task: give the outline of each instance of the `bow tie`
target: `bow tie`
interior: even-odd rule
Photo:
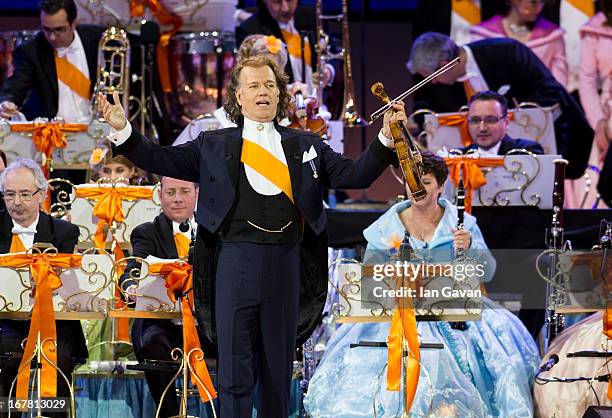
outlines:
[[[59,48],[56,50],[57,56],[61,58],[65,56],[69,53],[74,53],[78,51],[78,47],[74,45],[70,45],[72,46]]]
[[[19,225],[15,225],[12,229],[12,234],[26,234],[34,236],[35,235],[37,231],[35,226],[29,228],[23,227]]]

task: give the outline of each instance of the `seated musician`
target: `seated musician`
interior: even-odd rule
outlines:
[[[138,257],[145,258],[149,255],[164,259],[174,259],[187,256],[191,239],[191,233],[196,226],[194,215],[198,194],[198,184],[168,177],[162,177],[158,193],[161,204],[162,212],[153,221],[140,225],[134,229],[131,235],[132,255]],[[169,320],[145,319],[135,319],[132,329],[132,340],[137,358],[142,363],[145,359],[171,361],[171,352],[174,347],[182,347],[182,324]],[[174,373],[150,372],[146,371],[145,375],[149,388],[158,407],[163,391],[172,378]],[[178,403],[175,391],[170,389],[165,397],[160,418],[178,415]],[[121,286],[130,293],[134,283],[127,273],[123,275]],[[126,268],[126,273],[138,265],[132,261]]]
[[[489,417],[532,416],[531,386],[539,358],[535,342],[521,323],[514,315],[483,297],[482,320],[464,323],[432,322],[417,322],[417,330],[422,342],[443,343],[444,349],[421,351],[422,373],[411,412],[415,416]],[[307,412],[312,416],[349,417],[374,416],[372,395],[376,393],[376,417],[395,417],[401,414],[401,392],[386,391],[384,368],[387,361],[387,349],[367,347],[350,348],[350,344],[362,341],[385,342],[389,334],[390,322],[342,324],[329,340],[325,355],[314,374],[304,401]],[[489,267],[482,280],[490,280],[494,269],[495,261],[486,250],[487,246],[474,217],[465,213],[464,229],[456,229],[458,221],[458,209],[447,200],[439,197],[448,175],[448,170],[443,158],[423,151],[423,183],[428,195],[420,201],[409,200],[394,205],[363,232],[367,242],[366,261],[377,258],[395,246],[392,241],[404,238],[416,252],[433,248],[432,256],[436,262],[450,261],[445,254],[451,254],[453,248],[473,252],[477,250]],[[429,389],[428,380],[432,380],[433,392]],[[430,401],[434,410],[429,413]]]
[[[504,96],[492,91],[482,91],[473,95],[469,101],[467,118],[469,134],[474,143],[460,150],[465,153],[475,150],[484,155],[505,155],[514,150],[524,150],[536,154],[545,154],[542,146],[533,140],[511,138],[507,133],[509,124],[507,100]]]
[[[0,191],[6,204],[6,210],[0,211],[0,253],[24,252],[36,243],[47,243],[53,245],[61,253],[74,253],[80,231],[76,226],[62,220],[54,219],[40,210],[48,189],[46,180],[38,164],[30,159],[18,159],[10,164],[0,175]],[[58,366],[70,378],[76,363],[83,361],[89,356],[81,327],[80,321],[56,321],[58,344]],[[22,353],[21,342],[27,337],[30,325],[30,321],[8,320],[0,320],[0,346],[4,353]],[[0,397],[7,397],[9,392],[12,380],[16,377],[21,358],[14,358],[7,360],[3,359],[0,376]],[[57,397],[69,397],[69,389],[58,373],[57,384]],[[57,417],[66,415],[46,413],[46,415]]]

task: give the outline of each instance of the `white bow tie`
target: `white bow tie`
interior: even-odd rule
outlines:
[[[69,53],[73,53],[77,51],[78,51],[78,47],[74,45],[70,45],[72,46],[59,48],[58,47],[57,52],[58,57],[62,58],[63,57]]]
[[[19,225],[15,225],[12,229],[12,234],[28,234],[33,236],[37,233],[35,225],[34,227],[26,228]]]

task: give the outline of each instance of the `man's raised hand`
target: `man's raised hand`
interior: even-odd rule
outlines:
[[[120,101],[119,94],[115,91],[113,94],[113,100],[114,104],[111,104],[102,93],[98,93],[99,110],[106,121],[110,126],[116,130],[122,130],[128,123],[125,113]]]

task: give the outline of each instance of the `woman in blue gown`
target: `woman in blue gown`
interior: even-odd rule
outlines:
[[[464,323],[460,328],[447,322],[419,322],[417,327],[421,342],[438,342],[444,345],[443,349],[421,349],[421,371],[416,395],[410,413],[410,417],[533,417],[531,387],[539,360],[536,344],[520,321],[511,313],[483,297],[482,320]],[[386,391],[387,348],[356,347],[350,349],[350,344],[362,341],[386,341],[391,322],[346,324],[340,326],[329,341],[327,349],[311,381],[304,401],[306,410],[311,416],[319,418],[388,417],[401,416],[401,392]],[[457,208],[448,201],[439,197],[448,174],[448,170],[443,159],[428,152],[423,152],[424,173],[422,180],[428,194],[426,198],[417,202],[406,201],[394,205],[363,232],[368,242],[365,261],[390,250],[394,237],[404,237],[405,232],[409,232],[409,244],[414,250],[433,249],[437,262],[450,261],[456,248],[475,253],[487,266],[484,281],[490,280],[495,270],[495,261],[487,250],[486,244],[473,216],[465,214],[464,229],[456,231],[458,217]]]

